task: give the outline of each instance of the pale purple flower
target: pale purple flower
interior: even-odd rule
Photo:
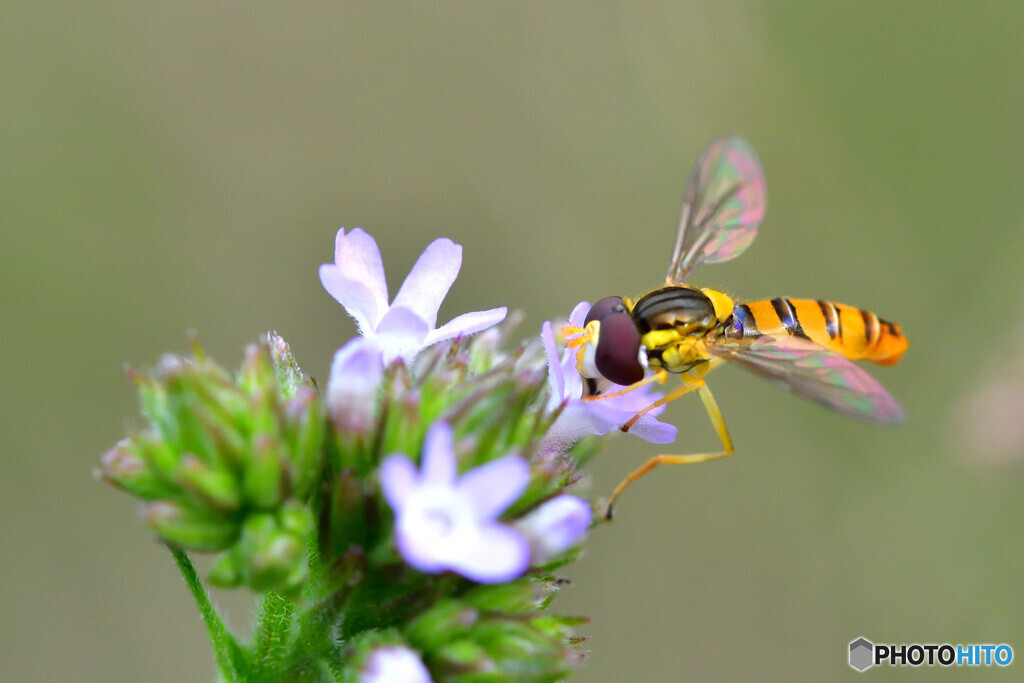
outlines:
[[[363,338],[357,336],[336,352],[331,366],[326,393],[326,406],[334,425],[343,432],[365,433],[373,427],[375,422],[377,392],[383,375],[381,350]]]
[[[480,583],[498,583],[516,578],[529,566],[530,552],[526,539],[514,529],[497,521],[498,516],[521,495],[531,477],[527,463],[519,456],[508,456],[485,464],[458,476],[452,441],[452,430],[446,423],[437,422],[431,427],[425,438],[420,471],[406,455],[390,455],[381,465],[381,481],[384,494],[395,514],[395,533],[399,552],[410,565],[426,573],[436,573],[451,570]]]
[[[508,310],[504,307],[463,314],[436,329],[439,308],[461,267],[462,247],[446,238],[435,240],[422,253],[390,305],[380,252],[374,239],[358,227],[348,233],[342,227],[336,235],[335,264],[322,264],[319,271],[322,285],[346,310],[356,322],[363,337],[381,351],[384,365],[400,357],[410,362],[424,348],[440,341],[478,332],[503,320]]]
[[[583,380],[576,368],[576,351],[565,347],[559,357],[551,322],[544,322],[542,329],[542,338],[548,362],[548,380],[550,393],[546,409],[553,410],[565,402],[565,407],[544,438],[541,452],[550,453],[563,451],[580,438],[589,434],[602,435],[625,424],[637,413],[655,402],[660,396],[649,384],[620,396],[583,402]],[[652,443],[671,443],[675,438],[678,430],[674,426],[657,420],[656,416],[664,409],[663,405],[647,413],[633,424],[628,432]],[[568,323],[581,328],[591,305],[583,301],[571,313]],[[623,386],[610,384],[603,394],[622,390]]]
[[[527,539],[530,546],[532,564],[539,564],[557,556],[582,540],[591,524],[592,514],[590,506],[586,501],[571,495],[560,495],[546,502],[522,518],[516,521],[514,525]]]
[[[385,645],[376,648],[370,655],[359,676],[360,683],[431,683],[431,678],[428,671],[417,653],[409,648],[402,645]]]

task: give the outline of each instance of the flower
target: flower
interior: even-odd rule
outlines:
[[[463,314],[436,329],[438,309],[461,268],[462,247],[446,238],[435,240],[423,252],[410,272],[392,303],[388,305],[388,294],[380,252],[374,239],[358,227],[346,235],[343,227],[336,235],[335,264],[321,264],[319,275],[324,288],[341,304],[356,322],[363,337],[381,351],[384,365],[400,357],[410,362],[424,348],[440,341],[481,331],[503,320],[507,312],[505,307]]]
[[[381,481],[384,494],[396,516],[395,533],[399,552],[410,565],[426,573],[437,573],[449,569],[480,583],[499,583],[519,577],[529,565],[530,553],[528,542],[519,532],[497,521],[497,517],[521,495],[531,477],[527,463],[519,456],[507,456],[482,465],[457,478],[457,465],[452,446],[452,429],[446,424],[438,421],[427,432],[419,473],[409,458],[400,454],[391,455],[381,464]]]
[[[359,679],[360,683],[430,683],[432,679],[418,654],[414,651],[402,645],[387,645],[376,648],[370,655],[361,672]]]
[[[571,349],[565,349],[559,358],[551,322],[545,322],[542,328],[542,338],[548,362],[548,377],[550,393],[546,409],[553,410],[565,403],[564,408],[545,437],[541,452],[550,453],[561,451],[586,434],[601,435],[624,424],[636,414],[656,401],[658,397],[649,384],[619,396],[583,402],[583,380],[576,369],[576,353]],[[669,443],[675,440],[677,429],[672,425],[658,421],[656,417],[664,408],[658,407],[645,414],[632,425],[629,432],[651,443]],[[590,307],[588,302],[580,302],[569,316],[569,323],[580,328]],[[605,393],[611,393],[625,388],[612,383]]]
[[[376,411],[377,393],[383,375],[382,352],[364,338],[354,338],[336,352],[331,367],[327,386],[326,401],[328,412],[336,428],[341,432],[364,434],[373,427]]]
[[[592,514],[590,506],[586,501],[571,495],[560,495],[546,502],[521,519],[515,522],[515,527],[527,538],[531,551],[531,562],[538,564],[553,558],[572,547],[584,537],[592,521]]]

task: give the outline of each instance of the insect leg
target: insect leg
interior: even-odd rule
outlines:
[[[680,375],[680,379],[683,384],[683,386],[657,400],[636,414],[620,427],[621,431],[626,432],[644,415],[655,408],[666,404],[692,391],[696,390],[705,385],[704,379],[696,379],[686,375]]]
[[[722,443],[724,449],[719,452],[682,455],[673,455],[659,454],[649,459],[646,463],[629,474],[613,491],[608,501],[605,516],[605,520],[611,520],[613,513],[613,505],[618,496],[632,483],[661,464],[690,464],[703,462],[728,456],[734,452],[734,447],[719,408],[710,390],[702,380],[696,380],[699,384],[692,386],[684,386],[682,391],[673,392],[664,398],[670,400],[695,388],[703,403],[714,428]]]
[[[668,371],[661,369],[652,375],[624,388],[614,392],[583,397],[582,401],[586,402],[606,399],[623,395],[628,393],[653,382],[664,383],[668,377]]]
[[[694,390],[698,390],[705,385],[703,378],[711,370],[721,365],[723,359],[713,358],[708,362],[702,364],[679,376],[684,387],[666,395],[645,408],[634,416],[626,423],[620,427],[621,431],[626,432],[645,414],[656,407],[666,404]],[[667,371],[663,369],[657,373],[656,377],[660,375],[667,377]],[[605,395],[610,396],[618,395],[626,392],[623,391]],[[717,413],[717,404],[713,408]],[[714,403],[713,396],[709,399]],[[709,397],[711,391],[707,390]],[[704,403],[707,405],[707,398]],[[635,385],[629,389],[637,387]]]

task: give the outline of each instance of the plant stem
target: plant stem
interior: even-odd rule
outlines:
[[[193,564],[185,551],[179,548],[167,545],[188,588],[195,600],[214,648],[219,669],[224,679],[228,681],[238,681],[243,679],[244,666],[244,656],[237,642],[226,627],[212,604]]]

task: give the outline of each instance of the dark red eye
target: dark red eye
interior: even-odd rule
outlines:
[[[594,320],[602,320],[605,316],[614,311],[618,311],[625,312],[626,310],[622,297],[613,296],[604,298],[598,301],[592,306],[585,319],[584,327]]]
[[[641,341],[640,333],[629,314],[624,311],[613,311],[600,318],[599,336],[594,359],[597,370],[607,379],[619,385],[630,385],[644,378],[644,370],[639,360],[639,352]]]

